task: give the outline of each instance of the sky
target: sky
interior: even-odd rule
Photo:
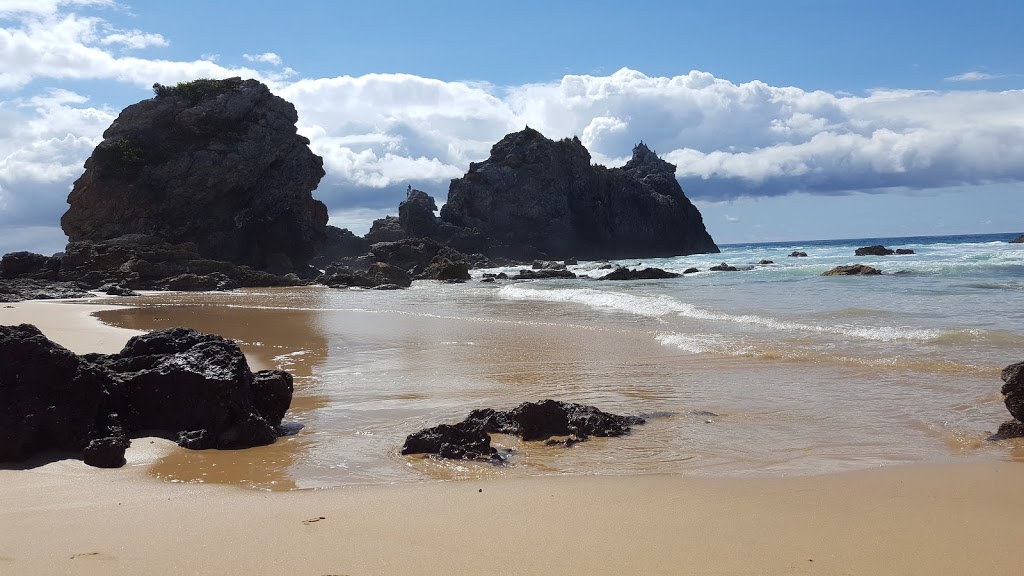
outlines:
[[[408,184],[430,193],[443,204],[450,180],[465,174],[470,162],[485,160],[493,143],[529,124],[551,138],[579,136],[597,164],[620,167],[640,140],[677,166],[677,178],[718,243],[951,234],[1024,232],[1024,34],[1024,1],[1002,1],[692,0],[685,2],[533,1],[264,1],[0,0],[0,253],[21,249],[53,254],[67,243],[58,223],[72,185],[105,130],[124,107],[153,96],[151,84],[236,76],[258,79],[298,108],[300,129],[328,172],[313,195],[328,205],[332,224],[363,234],[374,219],[396,212]]]

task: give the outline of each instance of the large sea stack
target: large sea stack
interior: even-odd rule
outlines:
[[[591,155],[577,138],[552,141],[530,127],[508,135],[494,145],[486,162],[472,163],[465,177],[451,181],[447,202],[440,211],[441,222],[478,231],[486,239],[488,255],[527,260],[536,258],[563,259],[571,257],[586,259],[645,258],[719,252],[696,207],[687,199],[675,177],[675,166],[663,160],[642,143],[634,148],[632,158],[622,169],[591,165]]]
[[[311,196],[324,174],[322,159],[308,148],[309,140],[296,133],[297,112],[292,104],[274,95],[259,81],[234,78],[223,80],[201,80],[170,86],[154,85],[155,97],[127,107],[104,133],[68,198],[70,207],[60,221],[71,242],[108,240],[128,235],[152,236],[170,244],[194,243],[201,257],[282,272],[303,266],[312,257],[315,243],[323,241],[328,214],[325,205]]]

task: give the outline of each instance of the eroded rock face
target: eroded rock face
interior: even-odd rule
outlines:
[[[296,133],[296,109],[257,81],[236,79],[202,80],[171,87],[156,87],[158,96],[127,107],[105,132],[68,197],[69,206],[60,223],[72,242],[102,241],[130,234],[150,235],[170,244],[193,243],[201,257],[284,273],[305,265],[313,254],[314,244],[322,240],[328,215],[326,207],[311,196],[323,175],[322,159],[309,151],[308,140]]]
[[[551,141],[533,129],[509,134],[492,147],[490,156],[485,162],[471,163],[468,174],[451,182],[447,202],[440,212],[441,221],[459,228],[477,230],[486,240],[486,254],[526,261],[535,259],[657,257],[719,251],[705,228],[699,211],[689,202],[675,178],[675,167],[662,160],[641,143],[634,149],[632,159],[622,168],[609,169],[591,164],[590,154],[578,139]]]

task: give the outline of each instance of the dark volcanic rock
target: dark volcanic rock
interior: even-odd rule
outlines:
[[[898,255],[910,255],[915,254],[915,251],[911,249],[905,249],[901,248],[895,250],[895,254]]]
[[[326,226],[323,240],[317,243],[315,247],[315,255],[310,264],[323,268],[347,258],[363,255],[369,251],[370,242],[356,235],[347,229],[342,229],[332,226]]]
[[[5,279],[18,278],[45,280],[58,280],[61,263],[61,256],[55,256],[49,257],[24,251],[5,254],[0,261],[0,277]]]
[[[758,262],[758,265],[769,265],[774,264],[774,261],[766,259],[763,259]]]
[[[1005,367],[1000,375],[1004,383],[1001,389],[1001,393],[1005,396],[1005,405],[1012,416],[1019,421],[1024,421],[1024,362],[1022,362]]]
[[[273,443],[277,436],[275,428],[283,415],[279,405],[291,402],[291,378],[261,375],[260,384],[254,386],[254,377],[236,343],[221,337],[183,328],[171,328],[133,337],[119,353],[111,355],[86,355],[87,359],[114,374],[114,396],[120,396],[124,405],[119,412],[128,430],[162,430],[187,441],[182,444],[192,448],[239,448]],[[256,406],[264,407],[265,415]],[[262,397],[255,400],[257,391]]]
[[[738,268],[727,264],[728,263],[723,262],[718,265],[712,266],[708,270],[715,271],[738,271]]]
[[[184,328],[160,330],[132,338],[120,352],[112,355],[94,354],[78,356],[45,338],[33,325],[14,327],[0,326],[0,449],[0,462],[25,459],[43,449],[81,452],[87,464],[108,467],[123,465],[128,433],[144,430],[166,432],[188,448],[241,448],[273,443],[277,436],[276,429],[291,401],[292,377],[281,371],[262,371],[253,375],[235,342]]]
[[[620,267],[600,278],[603,280],[640,280],[676,278],[681,274],[666,271],[658,268],[645,268],[641,270],[634,270],[624,267]]]
[[[83,452],[83,460],[86,465],[102,468],[117,468],[125,465],[125,452],[130,445],[129,439],[124,434],[93,439],[86,446]]]
[[[436,256],[432,262],[421,275],[422,278],[449,281],[463,281],[471,279],[468,263],[461,261],[454,262],[442,256]]]
[[[690,274],[699,272],[699,269],[698,269],[694,267],[691,267],[684,270],[683,274]]]
[[[1024,233],[1016,238],[1010,241],[1010,243],[1024,243]]]
[[[497,411],[490,409],[473,410],[466,421],[479,421],[486,432],[509,434],[518,436],[525,440],[545,440],[553,436],[572,436],[581,441],[586,440],[589,436],[608,437],[619,436],[630,432],[632,426],[646,423],[643,418],[636,416],[622,416],[604,412],[592,406],[557,401],[548,399],[538,402],[526,402],[509,411]]]
[[[42,280],[20,279],[0,279],[0,302],[16,302],[25,300],[44,299],[84,298],[93,296],[82,285],[76,282],[65,282]]]
[[[315,243],[322,240],[328,216],[326,206],[311,197],[324,173],[321,158],[310,152],[308,140],[296,133],[297,114],[293,105],[274,95],[259,81],[234,78],[226,80],[199,80],[174,87],[154,86],[158,96],[127,107],[104,133],[68,198],[70,206],[60,223],[72,242],[106,240],[130,234],[152,235],[172,245],[192,241],[201,257],[284,273],[303,267],[313,255]]]
[[[456,227],[479,231],[486,239],[488,256],[505,256],[522,261],[537,258],[562,259],[573,257],[586,259],[669,256],[719,251],[705,229],[700,213],[685,196],[676,179],[674,166],[664,161],[642,144],[634,148],[632,159],[622,168],[609,169],[591,164],[590,154],[577,138],[553,142],[531,128],[509,135],[493,146],[488,160],[471,164],[468,173],[450,184],[447,204],[440,211],[441,220]]]
[[[372,224],[370,229],[364,237],[370,245],[382,242],[393,242],[402,240],[407,238],[406,231],[402,230],[400,222],[398,218],[393,216],[386,216],[386,218],[375,220]]]
[[[466,420],[453,425],[443,424],[422,430],[408,436],[401,451],[402,455],[415,454],[437,454],[444,458],[468,460],[473,459],[489,459],[495,457],[498,452],[490,445],[490,437],[485,431],[480,422]]]
[[[110,396],[107,389],[110,378],[104,371],[46,338],[35,326],[23,324],[18,326],[0,326],[0,462],[23,461],[38,452],[46,450],[81,452],[93,437],[101,433],[105,414],[110,412]]]
[[[833,276],[856,275],[880,275],[881,271],[870,266],[864,265],[842,265],[833,268],[823,273],[822,276]]]
[[[520,269],[516,275],[510,279],[517,280],[550,279],[550,278],[563,279],[573,279],[578,278],[576,274],[567,270],[556,270],[542,269],[538,270],[526,269]]]
[[[483,459],[500,460],[495,449],[491,447],[489,433],[500,433],[518,436],[527,441],[546,440],[554,436],[568,436],[569,440],[563,443],[567,446],[584,441],[591,436],[606,437],[619,436],[630,432],[631,426],[645,423],[645,419],[636,416],[621,416],[604,412],[594,407],[551,400],[544,400],[540,402],[526,402],[509,411],[497,411],[489,408],[472,411],[466,419],[454,425],[444,424],[423,430],[408,436],[401,454],[427,453],[455,459]]]
[[[1024,437],[1024,422],[1016,420],[1011,420],[1001,424],[998,429],[995,439]]]
[[[381,262],[375,262],[365,271],[354,271],[346,267],[329,267],[322,276],[316,280],[320,283],[332,287],[351,287],[374,288],[386,286],[407,287],[411,286],[412,276],[401,268]]]
[[[793,257],[808,257],[807,253],[802,251],[794,251],[788,256]]]
[[[153,236],[129,235],[100,242],[85,241],[68,243],[62,260],[60,275],[62,280],[77,280],[95,288],[104,284],[115,284],[131,289],[168,289],[168,280],[182,275],[205,276],[219,273],[216,282],[197,280],[191,284],[209,282],[212,287],[192,288],[201,290],[234,287],[257,286],[286,286],[300,283],[296,277],[288,275],[281,276],[228,262],[207,259],[201,256],[193,243],[169,244]],[[171,289],[191,289],[184,286],[190,283],[188,277],[177,280],[183,286]]]
[[[875,246],[860,247],[855,250],[855,256],[882,256],[893,255],[894,251],[881,245],[873,245]]]

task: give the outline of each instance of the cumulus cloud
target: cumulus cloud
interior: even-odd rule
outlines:
[[[297,107],[300,132],[311,140],[311,148],[323,157],[327,175],[315,194],[331,208],[332,221],[360,228],[385,212],[394,212],[409,183],[444,201],[449,179],[463,175],[471,162],[486,159],[491,146],[506,134],[528,125],[553,138],[579,136],[597,163],[613,166],[625,163],[634,144],[642,141],[677,166],[677,177],[690,197],[702,203],[803,192],[823,194],[925,190],[952,186],[1024,181],[1024,91],[959,91],[877,90],[861,94],[833,93],[775,86],[759,81],[736,83],[699,70],[671,77],[650,76],[626,68],[609,75],[568,75],[554,82],[499,87],[483,82],[450,82],[404,74],[370,74],[358,77],[300,78],[273,52],[244,56],[247,61],[270,65],[269,72],[223,66],[210,56],[189,62],[119,56],[111,50],[134,46],[128,37],[140,38],[138,45],[157,47],[164,36],[146,31],[117,31],[104,21],[67,12],[68,1],[40,0],[19,11],[4,2],[0,14],[14,18],[15,25],[0,28],[0,225],[34,226],[55,223],[64,209],[67,191],[117,111],[60,86],[64,80],[92,80],[146,87],[202,77],[255,76]],[[56,88],[33,94],[18,92],[30,84]]]
[[[164,47],[169,46],[169,42],[160,34],[151,34],[145,33],[139,30],[132,30],[112,33],[105,36],[100,40],[101,44],[106,45],[117,44],[129,49],[143,49],[151,46]]]
[[[276,54],[272,52],[267,52],[265,53],[253,55],[249,54],[243,54],[243,58],[251,62],[266,63],[275,66],[281,66],[283,63],[282,59]]]

